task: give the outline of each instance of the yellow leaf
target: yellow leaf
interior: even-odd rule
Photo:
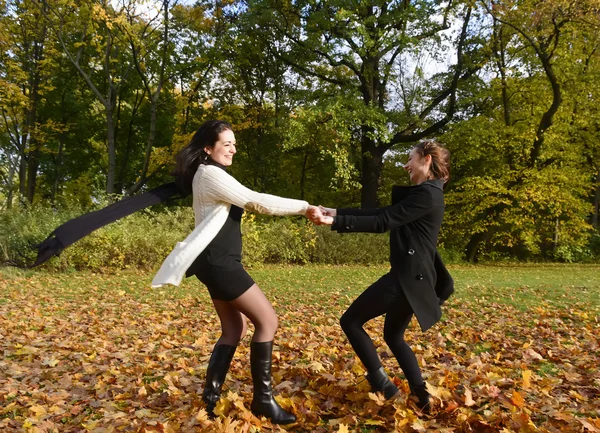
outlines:
[[[324,368],[322,364],[317,361],[313,361],[310,365],[310,369],[313,371],[318,373],[319,372],[323,370],[324,370]]]
[[[53,358],[44,358],[42,362],[42,366],[43,365],[51,367],[55,367],[59,362],[57,359]]]
[[[338,433],[349,433],[348,427],[347,425],[342,423],[342,424],[339,425]]]
[[[379,425],[384,425],[385,423],[383,420],[369,419],[365,421],[366,426],[367,425],[376,425],[381,426]]]
[[[224,416],[228,410],[229,403],[227,399],[221,398],[217,403],[214,412],[217,415],[222,415]]]
[[[199,410],[195,417],[196,421],[202,422],[203,421],[207,421],[208,419],[208,414],[206,410],[202,408],[202,409]]]
[[[35,416],[39,418],[47,413],[46,408],[40,405],[34,405],[29,408],[29,409]]]
[[[372,400],[379,406],[383,406],[385,403],[385,397],[380,394],[372,393],[374,392],[369,392],[368,395],[368,397]]]
[[[475,402],[472,397],[472,393],[470,389],[465,387],[465,406],[470,406],[475,405]]]
[[[525,389],[529,389],[531,385],[530,380],[532,375],[532,371],[530,370],[524,370],[522,373],[523,383],[522,388]]]
[[[588,400],[577,392],[573,390],[572,390],[568,393],[572,396],[578,400],[583,401],[585,401]]]

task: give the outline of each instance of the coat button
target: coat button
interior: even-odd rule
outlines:
[[[424,278],[423,274],[418,274],[416,277],[417,280],[423,280]]]
[[[414,249],[409,249],[408,252],[409,255],[414,255],[415,253]]]

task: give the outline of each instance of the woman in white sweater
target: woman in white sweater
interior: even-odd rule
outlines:
[[[255,414],[267,417],[274,423],[285,424],[295,422],[295,416],[281,408],[273,398],[271,383],[271,367],[273,340],[278,324],[278,320],[272,305],[241,264],[242,241],[240,227],[241,216],[245,210],[274,215],[295,215],[316,216],[318,209],[304,201],[283,198],[255,192],[243,186],[225,171],[236,152],[236,141],[231,125],[225,121],[214,120],[203,123],[190,142],[177,156],[176,180],[180,189],[193,194],[193,206],[195,214],[196,228],[183,242],[178,243],[173,251],[165,261],[152,282],[155,287],[168,283],[178,285],[184,275],[194,275],[207,286],[221,323],[222,333],[213,350],[208,366],[203,397],[209,413],[214,417],[214,408],[220,397],[221,388],[238,344],[246,332],[246,316],[251,320],[255,328],[251,344],[251,370],[254,387],[254,393],[251,409]]]

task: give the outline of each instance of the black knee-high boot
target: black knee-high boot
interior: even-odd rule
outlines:
[[[251,342],[251,371],[254,387],[254,394],[251,406],[252,412],[256,415],[262,415],[268,418],[275,424],[288,424],[296,421],[296,417],[279,406],[273,397],[271,381],[271,372],[273,342]]]
[[[383,366],[378,369],[374,371],[367,374],[367,379],[371,385],[373,392],[383,392],[385,399],[393,399],[399,396],[399,391],[397,387],[392,383],[387,375],[384,370]]]
[[[215,417],[214,409],[220,398],[221,393],[221,389],[235,352],[237,347],[228,345],[217,345],[213,350],[209,362],[206,375],[206,382],[202,397],[203,400],[206,404],[208,413],[211,417]]]

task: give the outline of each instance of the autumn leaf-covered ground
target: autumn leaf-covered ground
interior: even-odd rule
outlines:
[[[600,432],[600,266],[505,266],[451,267],[458,291],[444,308],[444,320],[423,335],[414,322],[407,336],[419,359],[436,404],[430,416],[419,414],[407,399],[407,385],[381,337],[383,320],[377,319],[368,326],[386,367],[403,393],[395,402],[384,402],[380,395],[370,394],[361,364],[355,357],[338,324],[338,318],[354,297],[385,271],[385,267],[272,267],[250,271],[272,301],[281,319],[274,356],[274,382],[280,404],[296,413],[299,422],[284,429],[252,415],[248,410],[252,394],[249,359],[250,332],[238,350],[225,386],[226,390],[217,410],[222,414],[215,422],[208,419],[200,399],[207,362],[218,331],[218,322],[203,286],[189,278],[180,288],[149,289],[150,274],[26,273],[0,268],[0,432],[158,432],[265,431],[364,432],[395,431],[486,432]]]

